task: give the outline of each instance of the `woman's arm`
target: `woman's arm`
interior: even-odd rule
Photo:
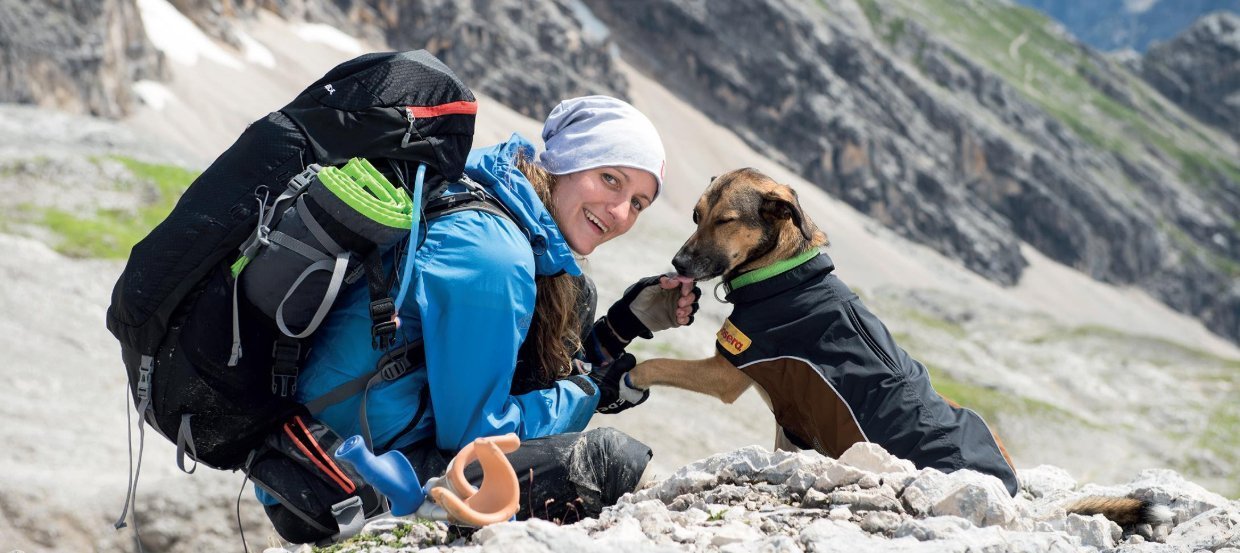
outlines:
[[[572,381],[559,381],[555,387],[512,397],[509,392],[518,350],[533,317],[535,295],[534,262],[527,240],[511,222],[488,213],[467,210],[443,217],[430,227],[415,264],[418,276],[416,294],[421,312],[432,411],[434,415],[437,446],[454,451],[478,437],[514,432],[524,439],[584,428],[598,401],[595,393]]]

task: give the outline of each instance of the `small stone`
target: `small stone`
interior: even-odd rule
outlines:
[[[871,511],[864,514],[859,524],[862,529],[872,534],[886,534],[900,524],[901,520],[901,516],[897,513],[882,511]]]
[[[842,506],[829,509],[828,518],[834,520],[849,520],[852,515],[851,509],[847,506]]]
[[[878,444],[871,442],[858,442],[845,451],[839,458],[840,463],[846,464],[871,473],[887,473],[891,472],[906,473],[913,473],[918,471],[912,462],[892,455]]]

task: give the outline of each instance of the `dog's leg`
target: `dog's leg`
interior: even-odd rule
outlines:
[[[800,448],[791,443],[788,439],[782,427],[776,424],[775,429],[775,434],[774,451],[784,450],[782,451],[795,452],[800,451]]]
[[[1015,471],[1015,465],[1006,448],[1005,445],[997,433],[993,428],[988,428],[990,431],[1003,457],[1009,466]],[[945,395],[939,393],[939,396],[950,406],[957,409],[963,409],[964,407]]]
[[[662,358],[651,359],[638,364],[631,372],[631,381],[637,387],[645,389],[655,385],[670,386],[710,395],[718,398],[725,403],[732,403],[752,384],[752,380],[718,354],[713,357],[699,360],[681,360]]]

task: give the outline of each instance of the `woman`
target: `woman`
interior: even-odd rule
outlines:
[[[623,348],[634,338],[691,322],[699,290],[664,277],[642,278],[593,325],[593,287],[574,259],[627,232],[660,192],[665,158],[661,140],[649,120],[629,104],[611,97],[593,96],[564,101],[552,111],[541,134],[547,148],[536,160],[532,144],[516,133],[505,143],[471,152],[465,173],[503,206],[501,210],[465,209],[429,219],[414,256],[409,292],[399,308],[401,337],[406,344],[422,343],[426,358],[404,377],[377,385],[367,393],[365,416],[376,451],[401,450],[423,478],[440,475],[455,452],[476,438],[516,432],[524,444],[509,457],[522,484],[521,518],[591,516],[635,488],[651,454],[646,446],[617,431],[603,428],[581,434],[594,412],[619,412],[644,401],[647,394],[625,387],[624,377],[635,361]],[[359,283],[346,290],[316,333],[315,343],[300,377],[298,400],[305,403],[373,369],[385,352],[372,349],[368,289]],[[343,437],[363,432],[359,395],[313,414]],[[259,493],[282,536],[297,520],[280,512],[283,507]],[[444,194],[468,191],[468,184],[452,184]]]

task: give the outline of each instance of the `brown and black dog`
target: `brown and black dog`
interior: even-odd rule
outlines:
[[[921,468],[932,467],[948,472],[966,468],[998,477],[1012,495],[1019,489],[1014,467],[1003,445],[978,415],[935,393],[925,367],[896,344],[884,325],[834,273],[833,261],[819,249],[828,243],[827,237],[803,211],[794,190],[748,167],[714,178],[692,211],[696,230],[674,257],[673,264],[679,275],[703,282],[721,276],[733,311],[717,335],[716,355],[702,360],[651,359],[636,365],[629,378],[635,387],[671,386],[710,395],[730,404],[754,384],[776,417],[776,449],[812,449],[836,458],[857,441],[872,441]],[[1113,519],[1155,521],[1154,506],[1128,499],[1090,498],[1091,502],[1072,506],[1075,512],[1101,512]]]

